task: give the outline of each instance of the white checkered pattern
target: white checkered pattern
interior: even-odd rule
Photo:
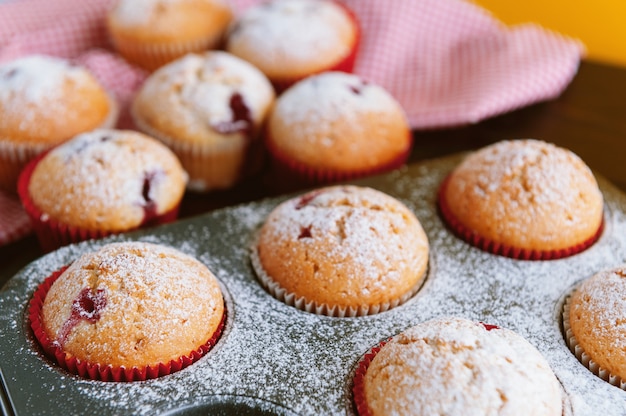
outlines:
[[[461,0],[338,0],[343,2],[356,13],[362,28],[362,46],[357,58],[355,72],[368,80],[384,87],[404,106],[413,129],[441,128],[472,123],[534,103],[557,97],[566,87],[576,73],[584,49],[581,43],[531,24],[507,28],[475,4]],[[14,0],[0,6],[0,63],[28,54],[43,53],[74,59],[86,66],[108,87],[114,92],[121,103],[121,117],[119,127],[133,127],[126,109],[134,93],[146,76],[144,72],[126,63],[109,50],[103,16],[113,0]],[[10,219],[9,208],[4,207],[5,198],[0,199],[0,245],[18,237],[24,228],[20,225],[16,234],[12,225],[20,222]],[[232,0],[236,11],[241,11],[260,0]]]

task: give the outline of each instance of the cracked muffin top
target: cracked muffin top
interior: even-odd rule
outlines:
[[[141,129],[156,137],[190,145],[228,146],[233,143],[250,141],[258,135],[262,123],[275,97],[274,91],[269,81],[259,70],[247,62],[226,52],[212,51],[201,54],[189,54],[161,68],[152,74],[142,86],[133,103],[132,109],[133,117]]]
[[[333,186],[315,190],[282,203],[271,212],[261,229],[253,253],[253,261],[261,282],[277,297],[302,309],[334,316],[364,315],[386,310],[403,302],[416,292],[424,279],[428,262],[429,248],[427,237],[420,223],[411,210],[395,198],[370,188],[353,186]]]
[[[597,272],[591,278],[584,280],[580,286],[576,289],[569,300],[569,310],[564,328],[570,328],[566,332],[566,339],[571,349],[583,364],[596,374],[615,385],[626,387],[626,358],[624,354],[626,335],[626,264]],[[608,378],[601,373],[609,372]]]
[[[88,70],[65,59],[43,55],[31,55],[0,64],[0,189],[14,193],[20,173],[28,162],[43,152],[70,139],[75,135],[98,128],[108,128],[114,126],[118,117],[118,104],[114,98]]]
[[[108,34],[115,49],[128,61],[150,71],[192,52],[199,52],[220,47],[226,30],[233,17],[233,11],[228,0],[115,0],[108,11],[105,21]]]
[[[455,317],[442,317],[418,324],[393,337],[375,352],[363,375],[361,380],[355,379],[355,400],[359,408],[359,415],[485,415],[500,416],[532,415],[561,416],[563,397],[561,386],[546,360],[538,350],[521,336],[509,329]]]
[[[252,6],[239,15],[231,25],[226,36],[225,49],[255,65],[282,89],[291,82],[327,70],[351,70],[349,66],[341,69],[341,63],[350,58],[354,59],[360,37],[358,24],[354,15],[343,3],[325,0],[271,0]]]
[[[136,228],[149,221],[178,207],[184,193],[187,176],[176,156],[165,146],[156,140],[135,131],[101,129],[80,135],[48,152],[35,166],[28,184],[28,193],[32,202],[42,214],[40,221],[54,220],[63,224],[90,230],[121,232]]]
[[[117,106],[110,95],[93,75],[86,69],[63,59],[44,55],[32,55],[0,65],[0,141],[36,145],[41,145],[41,151],[63,142],[80,133],[101,127],[107,127],[113,125],[117,117]]]
[[[382,167],[402,164],[412,146],[412,138],[405,112],[397,101],[383,88],[356,75],[333,71],[309,77],[299,82],[280,95],[268,116],[266,141],[270,150],[275,156],[315,170],[330,170],[338,173],[351,172],[372,172]]]
[[[224,31],[232,17],[232,12],[228,1],[222,0],[116,0],[107,15],[107,27],[118,40],[145,41],[154,44],[162,44],[199,41],[209,37],[212,47],[218,46]]]
[[[224,302],[218,281],[209,269],[198,260],[170,247],[141,242],[110,243],[95,251],[84,254],[70,265],[51,286],[45,298],[41,311],[42,325],[50,341],[68,355],[94,364],[130,367],[156,366],[189,354],[208,342],[221,323],[224,312]]]
[[[501,141],[470,154],[452,171],[442,186],[439,197],[440,206],[448,224],[466,239],[487,250],[496,252],[503,247],[511,248],[511,257],[515,257],[514,251],[526,251],[530,256],[544,259],[561,257],[578,252],[592,244],[599,237],[603,222],[603,198],[595,178],[589,167],[573,152],[539,140],[524,140]]]

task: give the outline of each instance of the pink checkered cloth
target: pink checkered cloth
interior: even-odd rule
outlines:
[[[531,104],[557,97],[567,86],[577,71],[584,49],[581,43],[531,24],[507,28],[478,6],[461,0],[341,0],[356,13],[362,27],[362,46],[356,61],[355,72],[364,78],[385,88],[402,104],[414,129],[442,128],[472,123]],[[117,96],[121,106],[120,128],[133,128],[126,109],[135,92],[145,78],[146,73],[128,64],[113,53],[108,42],[103,17],[113,0],[12,0],[0,6],[0,63],[33,53],[49,54],[76,60],[90,69]],[[0,194],[0,246],[30,233],[25,214],[17,207],[14,197]],[[235,10],[241,11],[260,0],[232,0]]]

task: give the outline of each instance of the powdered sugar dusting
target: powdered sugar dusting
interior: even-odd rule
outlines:
[[[183,3],[187,0],[133,0],[127,1],[123,0],[118,2],[110,12],[115,18],[117,23],[125,27],[131,27],[146,25],[154,18],[155,13],[161,12],[170,7],[176,7],[177,4]],[[209,3],[218,3],[225,4],[225,0],[205,0]]]
[[[356,183],[380,189],[399,199],[416,214],[428,237],[431,248],[428,279],[418,294],[404,304],[381,314],[356,318],[332,318],[299,311],[273,298],[258,283],[249,262],[249,244],[269,213],[288,197],[267,200],[219,211],[157,228],[95,242],[86,242],[60,249],[29,265],[11,280],[0,294],[0,356],[3,374],[19,400],[17,413],[33,414],[81,413],[86,409],[99,414],[155,414],[189,405],[198,406],[216,395],[248,396],[279,404],[301,415],[352,414],[350,387],[353,371],[359,360],[373,345],[416,324],[439,316],[457,316],[513,330],[525,338],[543,354],[561,383],[573,416],[622,415],[626,413],[626,393],[595,376],[579,362],[566,346],[559,325],[562,300],[575,285],[599,271],[622,264],[626,258],[626,196],[600,177],[599,182],[606,204],[606,228],[599,241],[586,251],[564,259],[549,261],[520,261],[483,252],[461,241],[446,229],[436,210],[436,190],[441,181],[461,159],[454,157],[415,165]],[[170,245],[198,259],[209,267],[223,284],[229,311],[234,311],[219,342],[207,355],[186,369],[162,378],[140,383],[100,383],[72,377],[43,359],[32,341],[22,314],[34,289],[50,272],[107,242],[133,239]]]
[[[55,57],[39,55],[32,55],[23,58],[8,62],[0,66],[0,103],[3,103],[3,109],[6,117],[15,114],[24,119],[23,124],[34,117],[33,111],[43,114],[54,114],[63,96],[65,86],[73,84],[78,85],[95,82],[91,76],[84,68],[71,65],[68,61]]]
[[[173,153],[158,141],[133,131],[99,129],[79,135],[48,153],[35,169],[30,184],[31,194],[36,205],[49,216],[67,223],[88,228],[119,229],[123,230],[140,225],[145,217],[147,209],[154,209],[159,215],[177,205],[184,191],[186,175]]]
[[[531,204],[541,205],[558,203],[563,206],[574,205],[580,196],[576,194],[572,195],[571,189],[580,186],[575,183],[581,180],[581,174],[585,181],[595,185],[592,172],[577,155],[566,149],[558,149],[554,145],[536,140],[521,140],[500,142],[468,157],[462,165],[463,169],[474,169],[480,172],[476,192],[481,193],[487,193],[496,192],[503,182],[508,182],[515,178],[519,181],[521,187],[527,192],[519,192],[517,201],[520,205]],[[485,163],[476,163],[479,158]],[[523,200],[532,196],[532,200]]]
[[[597,230],[602,214],[602,196],[597,189],[597,183],[591,171],[580,158],[571,151],[537,140],[503,141],[487,147],[469,156],[455,171],[449,184],[447,195],[457,200],[449,206],[467,227],[476,230],[481,235],[519,247],[530,248],[537,244],[551,248],[564,248],[568,241],[580,242]],[[498,224],[498,231],[491,231],[497,227],[485,223],[486,218],[493,219],[492,224]],[[533,215],[517,215],[522,210]],[[473,210],[472,215],[462,212],[469,209]]]
[[[262,234],[261,246],[266,242],[278,246],[288,246],[297,242],[308,248],[311,262],[323,260],[317,257],[320,248],[324,248],[323,257],[332,258],[338,269],[346,271],[345,277],[362,279],[361,293],[355,296],[367,296],[371,291],[400,284],[408,270],[419,270],[428,260],[428,243],[418,223],[411,220],[411,212],[385,194],[369,188],[343,186],[325,188],[290,200],[278,207],[270,216]],[[406,253],[415,253],[421,250],[423,257],[409,257]],[[291,259],[285,258],[286,263]]]
[[[69,82],[76,82],[87,75],[86,70],[72,65],[68,62],[59,58],[37,55],[33,55],[6,63],[0,67],[0,101],[8,102],[9,98],[15,96],[22,96],[27,103],[33,105],[42,100],[54,100],[60,97],[64,83]]]
[[[626,340],[624,336],[626,325],[626,266],[622,266],[601,271],[582,283],[578,290],[582,296],[576,310],[584,310],[593,316],[593,321],[588,323],[593,327],[593,335],[603,340],[605,345],[609,345],[617,351],[626,351]]]
[[[331,131],[332,124],[339,120],[344,120],[347,125],[352,123],[355,130],[360,124],[359,119],[366,116],[374,117],[378,114],[394,114],[403,111],[393,97],[380,86],[367,82],[358,76],[341,72],[327,72],[304,79],[282,94],[277,101],[273,114],[278,117],[289,127],[298,128],[309,125],[317,131]]]
[[[244,104],[250,113],[250,117],[255,124],[254,128],[258,128],[274,98],[274,92],[267,78],[254,66],[226,52],[214,51],[203,54],[190,54],[181,59],[162,68],[151,76],[144,84],[137,99],[139,106],[151,107],[154,114],[169,114],[174,123],[187,126],[191,135],[197,135],[208,128],[232,121],[236,117],[230,104],[233,95],[240,94]]]
[[[327,55],[343,57],[347,55],[351,46],[347,43],[343,48],[341,40],[344,32],[352,29],[352,23],[344,11],[331,1],[307,0],[274,0],[247,9],[238,19],[234,30],[232,30],[228,40],[229,45],[245,43],[255,45],[254,50],[258,59],[268,62],[283,62],[288,57],[289,61],[306,63],[322,59]]]
[[[432,320],[419,324],[396,336],[382,347],[370,363],[364,378],[364,392],[368,406],[374,414],[413,414],[414,409],[420,409],[419,414],[474,415],[542,415],[562,416],[561,387],[546,361],[532,345],[512,331],[457,318],[446,318]]]
[[[213,330],[220,319],[212,317],[221,313],[221,295],[216,281],[201,263],[169,247],[139,242],[108,244],[96,252],[83,255],[73,263],[55,282],[49,290],[43,310],[50,329],[55,336],[50,337],[76,356],[85,359],[116,365],[124,365],[127,359],[137,365],[153,364],[152,360],[158,357],[166,362],[199,347],[198,343],[210,337],[211,326],[200,326],[199,322],[213,322]],[[95,309],[90,311],[90,302],[86,302],[88,308],[76,308],[86,293],[97,295],[92,297]],[[71,314],[79,311],[79,319],[89,320],[90,324],[84,325]],[[80,345],[73,343],[76,336],[81,338]]]

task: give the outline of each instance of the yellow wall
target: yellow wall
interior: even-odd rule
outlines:
[[[544,27],[581,40],[587,48],[587,59],[618,65],[626,67],[626,0],[475,0],[475,2],[493,13],[495,17],[508,25],[519,23],[534,22],[538,23]]]

